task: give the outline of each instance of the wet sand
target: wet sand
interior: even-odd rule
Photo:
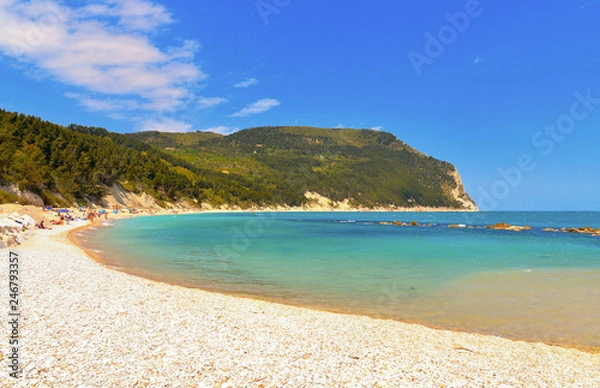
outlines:
[[[600,322],[600,269],[553,269],[543,270],[509,271],[501,273],[485,273],[458,280],[431,296],[440,307],[438,311],[423,312],[421,320],[428,324],[458,330],[503,336],[507,338],[531,341],[539,341],[551,344],[574,347],[593,352],[600,352],[600,332],[597,328],[597,322]]]

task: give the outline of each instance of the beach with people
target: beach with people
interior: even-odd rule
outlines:
[[[561,386],[596,387],[600,379],[600,354],[534,342],[514,341],[497,337],[428,328],[420,325],[356,315],[333,313],[182,287],[145,279],[118,271],[93,260],[87,253],[69,240],[68,234],[78,228],[91,225],[93,221],[83,219],[46,230],[32,228],[21,245],[0,251],[7,258],[11,249],[20,256],[23,312],[21,360],[23,377],[14,386],[81,386],[82,382],[90,386],[206,386],[214,387],[271,386]],[[2,337],[6,338],[7,325],[2,325]],[[48,215],[40,209],[32,217]],[[3,385],[14,383],[3,376]],[[1,272],[5,283],[8,271]]]
[[[413,387],[436,388],[489,387],[600,387],[600,177],[597,164],[600,120],[599,33],[600,0],[536,2],[498,1],[360,1],[336,2],[261,0],[243,2],[134,0],[43,1],[0,0],[0,299],[5,313],[0,321],[0,387],[291,387]]]

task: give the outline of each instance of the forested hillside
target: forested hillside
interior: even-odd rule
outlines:
[[[0,202],[18,200],[7,188],[12,187],[39,195],[46,204],[63,205],[97,202],[108,193],[108,188],[118,185],[131,192],[146,192],[163,204],[183,200],[215,206],[238,206],[242,208],[279,206],[300,206],[307,203],[306,192],[315,192],[334,201],[350,200],[353,206],[369,207],[394,206],[402,207],[421,206],[464,208],[470,200],[457,180],[453,165],[421,154],[388,133],[370,130],[330,129],[303,127],[263,127],[244,130],[228,136],[205,132],[175,133],[146,132],[129,134],[116,134],[103,129],[72,125],[67,128],[30,116],[0,110]]]

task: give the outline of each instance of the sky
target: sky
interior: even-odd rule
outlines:
[[[340,2],[309,0],[180,1],[116,0],[93,1],[75,0],[0,1],[0,109],[31,114],[62,125],[77,124],[102,127],[115,132],[205,130],[227,134],[249,127],[273,125],[362,128],[391,132],[406,143],[431,156],[456,165],[468,192],[483,210],[600,210],[600,64],[600,0],[548,0],[542,3],[507,0],[423,1],[355,0]]]

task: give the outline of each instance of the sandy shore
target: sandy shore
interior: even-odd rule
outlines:
[[[91,259],[80,249],[67,241],[66,232],[76,225],[46,231],[37,229],[22,246],[14,249],[21,256],[22,300],[22,346],[20,355],[24,376],[16,385],[7,376],[8,325],[4,318],[0,327],[2,342],[1,385],[6,386],[173,387],[300,387],[304,386],[475,387],[600,387],[600,355],[541,344],[512,341],[496,337],[429,329],[420,325],[317,311],[212,293],[154,282],[109,269]],[[0,250],[3,284],[7,284],[9,250]],[[3,295],[6,312],[8,304],[8,289],[3,285]]]

